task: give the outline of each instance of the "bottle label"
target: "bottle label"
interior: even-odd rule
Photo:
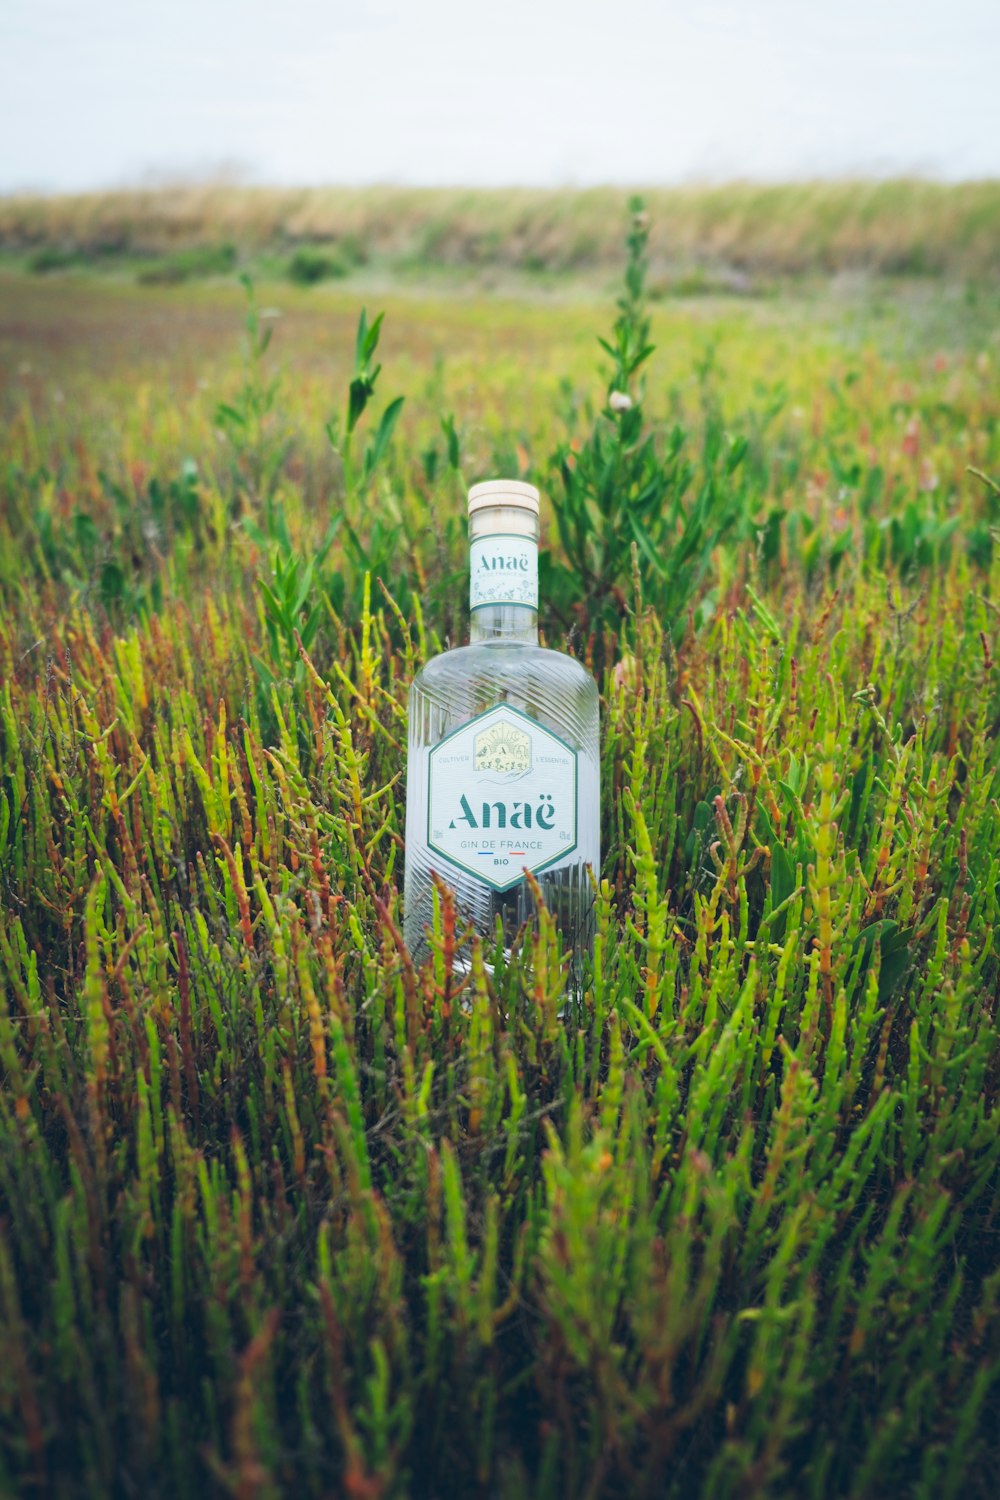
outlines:
[[[471,874],[498,892],[509,889],[523,880],[525,870],[535,873],[564,858],[577,846],[578,753],[559,737],[518,709],[503,704],[486,711],[440,741],[429,753],[427,846],[449,865]]]
[[[491,535],[475,539],[470,546],[470,609],[507,604],[526,606],[537,610],[538,598],[538,548],[535,540],[521,536],[505,535]]]

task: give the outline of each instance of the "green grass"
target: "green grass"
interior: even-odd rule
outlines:
[[[610,414],[594,336],[612,320],[608,305],[549,292],[522,301],[392,290],[378,352],[355,351],[356,291],[263,286],[238,355],[243,294],[227,287],[157,287],[4,274],[0,301],[0,1492],[50,1495],[657,1496],[984,1496],[995,1493],[998,1332],[1000,761],[1000,493],[1000,443],[995,304],[936,292],[657,302],[651,311],[652,360],[627,378],[638,416]],[[415,970],[400,940],[407,683],[427,654],[464,638],[464,488],[499,471],[540,483],[550,557],[543,634],[590,662],[602,685],[602,866],[593,968],[566,1016],[558,935],[544,916],[507,964],[464,934],[442,890],[430,963]],[[603,549],[575,594],[556,517],[590,516]],[[690,569],[660,567],[631,542],[661,516],[660,561],[691,545]],[[373,387],[361,414],[345,400],[350,379]],[[662,509],[642,511],[643,484],[656,481]],[[622,481],[602,489],[602,455]]]

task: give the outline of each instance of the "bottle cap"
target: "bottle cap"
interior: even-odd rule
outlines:
[[[539,491],[532,485],[517,480],[497,479],[476,484],[470,488],[468,496],[468,510],[470,515],[481,509],[500,506],[523,508],[538,516],[540,505]]]

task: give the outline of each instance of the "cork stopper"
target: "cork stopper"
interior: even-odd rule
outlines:
[[[470,516],[482,509],[500,507],[528,510],[537,518],[540,504],[539,490],[531,485],[517,480],[497,479],[476,484],[470,488],[468,496],[468,511]]]

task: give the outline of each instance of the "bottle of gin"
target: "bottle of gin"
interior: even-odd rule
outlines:
[[[469,493],[471,643],[433,657],[415,679],[410,691],[405,872],[405,936],[414,958],[426,956],[426,934],[433,918],[433,875],[454,889],[459,913],[492,947],[499,917],[505,950],[536,905],[524,872],[534,875],[579,973],[581,957],[592,941],[593,893],[589,871],[599,877],[599,725],[597,684],[571,656],[539,647],[537,634],[539,493],[532,485],[495,479],[472,487]]]

